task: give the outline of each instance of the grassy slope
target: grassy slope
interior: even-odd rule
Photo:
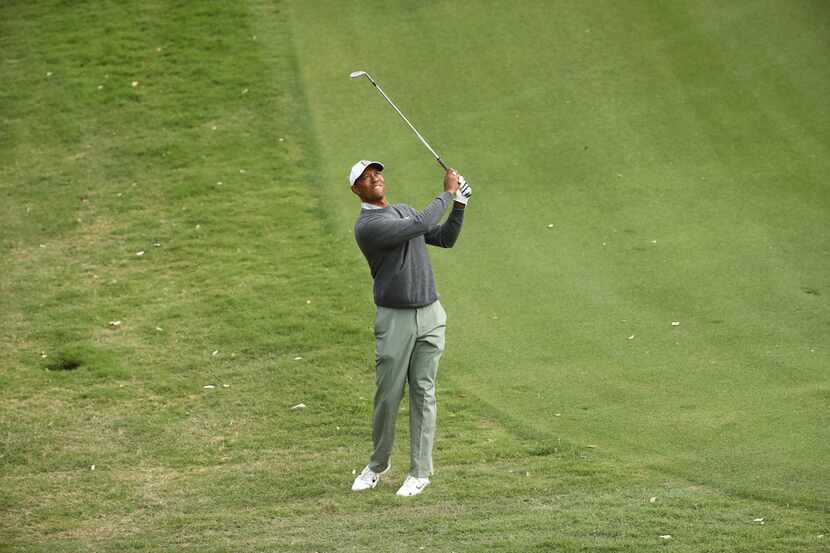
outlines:
[[[362,3],[335,19],[328,9],[296,9],[303,63],[328,176],[336,183],[351,159],[366,156],[385,159],[395,199],[423,206],[439,178],[420,146],[370,88],[345,78],[351,69],[369,69],[437,149],[478,184],[462,242],[456,252],[435,255],[441,288],[455,323],[446,374],[540,439],[598,445],[634,463],[652,465],[732,492],[825,510],[829,496],[827,427],[830,243],[826,232],[830,198],[827,192],[830,69],[822,54],[827,45],[826,7],[808,4],[796,9],[781,3],[716,4],[524,3],[516,10],[503,3],[446,2],[428,8],[397,10],[384,3]],[[345,219],[351,217],[353,200],[336,184],[331,186]]]
[[[0,11],[4,79],[0,87],[0,217],[4,223],[0,282],[0,354],[0,551],[375,551],[380,543],[393,551],[657,550],[666,544],[656,536],[671,532],[676,551],[697,551],[706,546],[725,551],[820,550],[824,521],[819,514],[736,498],[671,477],[634,469],[590,450],[550,444],[534,432],[519,433],[461,386],[444,382],[437,484],[416,502],[397,502],[393,485],[403,477],[401,454],[392,480],[372,495],[349,494],[351,471],[364,463],[372,382],[370,305],[365,268],[341,228],[339,214],[319,191],[330,182],[321,172],[285,11],[267,2],[203,7],[155,1],[128,8],[120,2],[75,3],[5,4]],[[81,364],[75,371],[48,371],[74,359]],[[460,352],[449,354],[447,366],[458,371]],[[768,518],[765,527],[750,522],[756,515]],[[291,411],[301,401],[308,409]]]

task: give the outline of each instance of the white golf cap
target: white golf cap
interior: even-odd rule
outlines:
[[[373,165],[378,167],[382,172],[385,166],[380,162],[376,161],[364,160],[360,160],[353,165],[350,172],[348,180],[350,187],[354,185],[356,180],[362,175],[366,168]]]

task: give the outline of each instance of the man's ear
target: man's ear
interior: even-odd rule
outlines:
[[[351,186],[351,188],[352,192],[359,197],[360,197],[360,195],[358,191],[358,188],[356,184],[355,184]]]

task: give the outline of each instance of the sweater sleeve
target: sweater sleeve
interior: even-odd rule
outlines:
[[[457,208],[451,211],[450,215],[444,224],[438,225],[425,234],[426,243],[435,246],[446,248],[452,248],[461,232],[465,209]]]
[[[433,200],[425,209],[411,217],[398,218],[384,217],[372,217],[364,221],[359,230],[359,242],[373,249],[382,249],[391,247],[421,235],[425,234],[438,225],[452,198],[452,194],[445,192]]]

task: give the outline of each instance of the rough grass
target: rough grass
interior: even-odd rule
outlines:
[[[405,470],[405,451],[399,448],[392,476],[371,494],[349,493],[353,472],[366,462],[373,381],[370,290],[365,267],[351,242],[335,232],[331,207],[321,206],[320,160],[284,6],[267,3],[83,2],[5,3],[0,10],[3,81],[0,85],[0,216],[3,222],[0,293],[0,550],[9,552],[130,551],[638,551],[822,551],[827,513],[735,496],[617,458],[603,450],[552,437],[483,401],[449,374],[442,381],[436,482],[416,501],[400,501],[393,493]],[[398,444],[408,443],[404,423]],[[458,363],[448,351],[446,367]]]

